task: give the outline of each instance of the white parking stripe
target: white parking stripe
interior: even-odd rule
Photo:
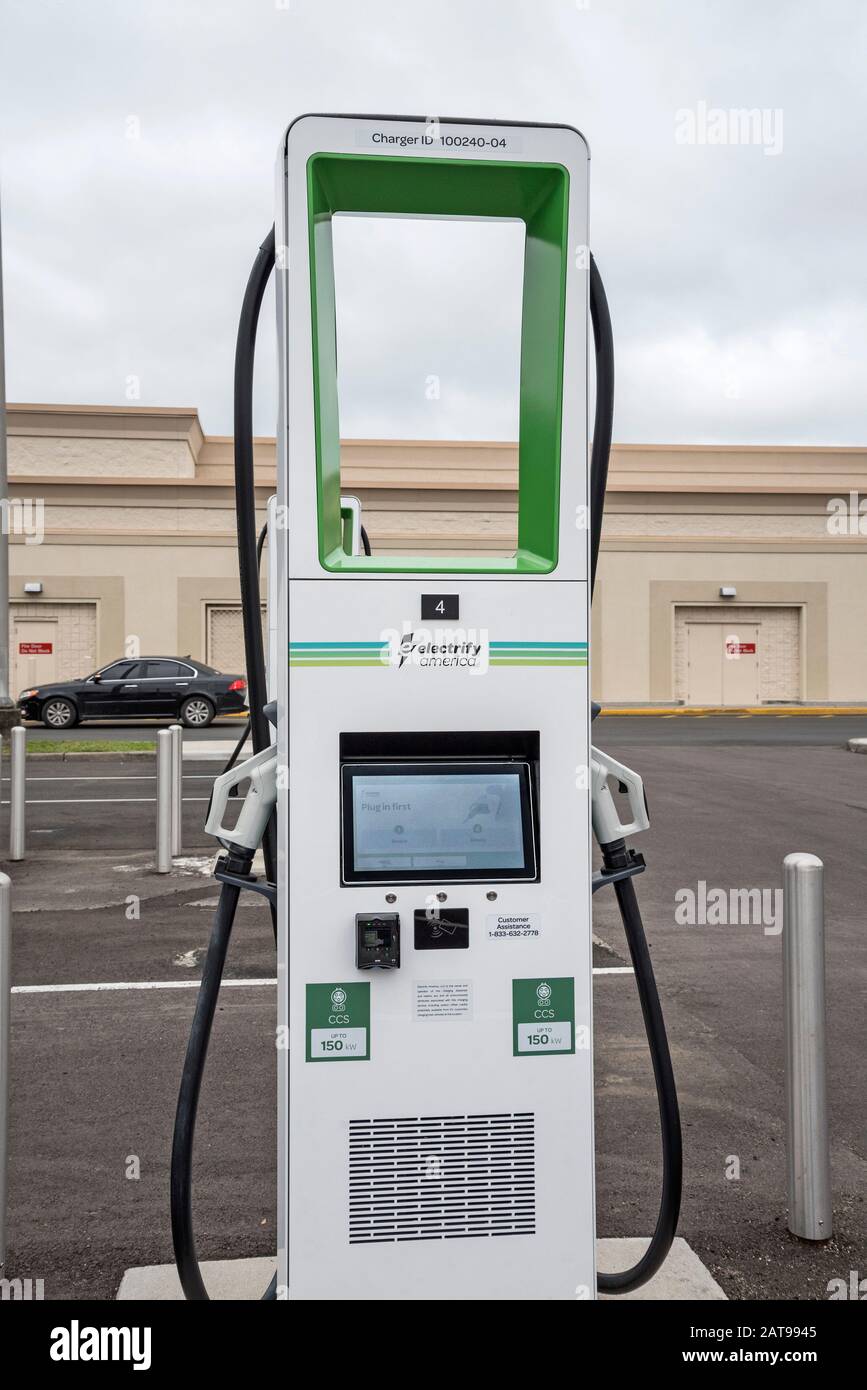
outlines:
[[[103,982],[83,984],[58,984],[13,986],[11,993],[16,994],[62,993],[71,992],[92,992],[158,990],[197,988],[201,980],[197,977],[189,980],[128,982]],[[247,979],[233,978],[222,980],[222,987],[250,987],[275,986],[277,982],[277,977]],[[620,968],[593,968],[593,975],[633,974],[631,967]]]
[[[31,775],[27,774],[27,782],[69,782],[92,781],[124,781],[143,780],[156,781],[155,774],[137,774],[123,775],[119,774],[103,775],[72,775],[65,777]],[[191,774],[184,772],[184,781],[201,780],[214,781],[213,774]]]
[[[28,783],[35,782],[68,782],[91,781],[109,781],[118,780],[122,781],[145,780],[155,781],[155,774],[109,775],[98,776],[94,775],[78,775],[66,777],[33,776],[28,774],[26,779]]]
[[[93,992],[198,988],[201,980],[197,977],[191,980],[127,982],[104,982],[84,984],[36,985],[12,986],[12,994],[64,993],[69,992]],[[252,987],[273,986],[277,985],[277,978],[267,978],[242,979],[232,978],[223,980],[222,985],[226,987]]]
[[[26,799],[25,804],[29,806],[48,805],[86,805],[109,804],[125,804],[134,803],[155,804],[156,797],[132,797],[130,798],[81,798],[59,799],[50,798],[40,799]],[[183,803],[206,803],[210,798],[204,797],[183,797]],[[0,805],[5,806],[9,805],[9,801],[3,800]]]

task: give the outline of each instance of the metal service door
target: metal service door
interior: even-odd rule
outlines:
[[[723,704],[722,662],[721,655],[723,630],[719,624],[689,623],[687,627],[687,703],[691,705],[719,705]]]
[[[723,704],[733,706],[758,704],[760,697],[759,668],[759,625],[737,625],[725,631],[724,652],[722,665],[723,679]]]
[[[57,620],[18,620],[14,623],[13,646],[13,677],[11,694],[13,698],[23,689],[56,681]]]

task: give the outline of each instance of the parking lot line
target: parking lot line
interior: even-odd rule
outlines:
[[[11,993],[16,994],[107,992],[198,988],[201,982],[197,977],[190,980],[122,982],[99,982],[79,984],[54,984],[13,986]],[[277,985],[277,977],[244,979],[240,978],[223,979],[222,987],[251,987],[273,986]],[[593,967],[592,975],[632,975],[632,967],[611,967],[599,968]]]
[[[198,988],[201,982],[197,977],[189,980],[165,981],[115,982],[99,982],[84,984],[58,984],[13,986],[11,993],[16,994],[41,994],[48,993],[162,990],[192,988]],[[252,987],[273,986],[277,985],[277,977],[248,979],[238,978],[223,979],[221,987]]]
[[[32,775],[28,774],[26,779],[28,783],[33,782],[64,782],[97,781],[124,781],[143,780],[156,781],[156,774],[132,774],[126,775],[118,774],[96,775],[72,775],[63,777]],[[192,774],[184,772],[184,781],[201,780],[214,781],[213,774]]]
[[[137,803],[154,804],[156,797],[109,798],[72,798],[66,799],[44,798],[28,798],[24,801],[26,805],[85,805]],[[204,803],[209,801],[209,797],[183,797],[183,803]],[[9,806],[8,800],[3,800],[0,805]]]

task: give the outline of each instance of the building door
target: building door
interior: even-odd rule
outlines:
[[[57,619],[16,618],[13,623],[12,663],[13,675],[10,694],[14,700],[22,690],[53,682],[57,679]]]
[[[759,625],[738,625],[724,631],[723,652],[723,705],[754,705],[759,703]]]
[[[802,699],[802,617],[799,605],[715,605],[679,605],[675,608],[673,685],[675,698],[687,704],[749,705],[757,703],[795,703]]]
[[[722,705],[723,701],[721,645],[721,626],[716,624],[690,623],[687,627],[687,704],[694,704]]]
[[[735,624],[687,622],[687,704],[692,705],[711,705],[726,706],[753,705],[759,703],[759,625]]]
[[[34,684],[86,678],[97,666],[97,606],[95,602],[48,604],[41,600],[31,603],[12,601],[9,615],[10,677],[13,698],[24,688],[32,688]],[[40,644],[52,646],[52,652],[38,650]],[[37,650],[29,650],[35,643]]]

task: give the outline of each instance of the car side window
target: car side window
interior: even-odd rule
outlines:
[[[146,676],[151,679],[162,678],[173,678],[177,676],[179,672],[179,663],[167,660],[153,660],[146,663],[147,667]]]
[[[139,675],[142,663],[133,661],[121,661],[113,664],[97,673],[101,680],[119,680]]]

